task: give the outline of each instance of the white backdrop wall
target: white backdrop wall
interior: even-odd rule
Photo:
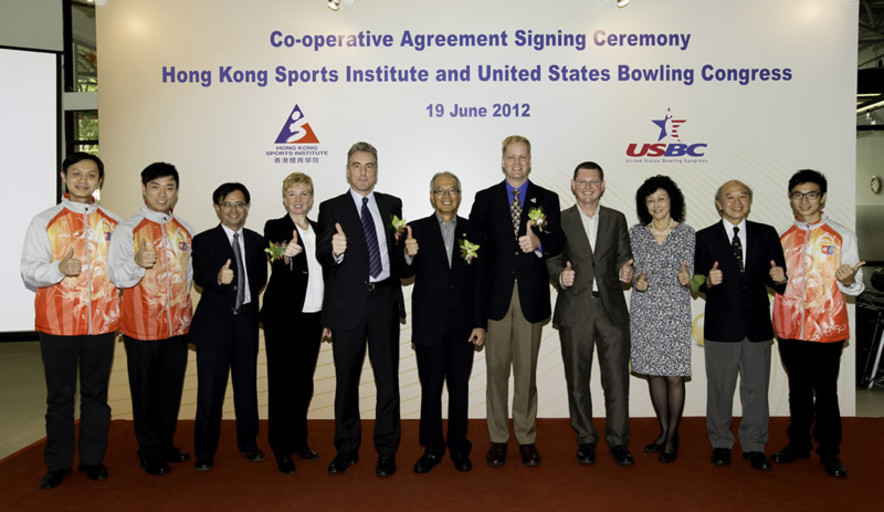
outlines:
[[[346,148],[359,139],[371,142],[379,149],[379,190],[402,197],[407,220],[429,215],[428,181],[434,172],[450,169],[461,177],[465,192],[461,213],[469,213],[474,192],[500,181],[500,141],[509,134],[520,133],[532,140],[532,180],[559,193],[563,208],[574,203],[568,183],[576,163],[593,159],[606,169],[607,192],[602,202],[636,220],[634,192],[646,177],[660,173],[671,175],[683,188],[688,206],[687,222],[698,229],[719,220],[711,198],[719,184],[738,177],[755,189],[752,218],[784,229],[791,219],[786,192],[786,180],[797,168],[817,168],[831,177],[827,213],[849,227],[854,225],[855,175],[854,103],[857,2],[849,0],[637,1],[620,10],[612,0],[544,2],[433,0],[414,2],[363,0],[332,13],[322,1],[267,0],[252,4],[223,0],[198,2],[114,0],[98,11],[101,148],[108,170],[103,203],[123,216],[133,215],[141,203],[138,172],[153,160],[174,162],[182,176],[178,214],[200,231],[215,226],[210,193],[221,181],[242,181],[253,196],[248,226],[260,232],[265,220],[281,216],[281,178],[295,170],[309,173],[315,181],[317,203],[345,191]],[[546,326],[538,366],[539,416],[564,418],[568,412],[557,332]],[[687,415],[705,415],[705,383],[702,338],[703,299],[694,300],[694,377],[688,385]],[[403,418],[419,416],[419,386],[407,322],[402,328],[400,368]],[[316,376],[317,388],[311,418],[333,418],[334,374],[330,346],[324,346]],[[471,417],[484,417],[485,353],[478,352],[472,380]],[[841,392],[844,414],[854,414],[854,353],[851,345],[843,358]],[[786,379],[780,363],[773,362],[770,412],[788,414]],[[117,418],[129,412],[123,360],[116,363],[112,393]],[[643,379],[632,378],[631,414],[653,416]],[[368,362],[363,379],[363,416],[373,417],[374,391]],[[191,364],[182,416],[192,417],[196,381]],[[595,416],[605,415],[597,369],[593,378]],[[266,391],[262,354],[260,392]],[[465,117],[456,107],[472,108]]]

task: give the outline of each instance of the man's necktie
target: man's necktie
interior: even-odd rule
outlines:
[[[734,255],[737,261],[740,272],[744,272],[743,251],[742,244],[738,235],[739,231],[739,227],[734,227],[734,233],[732,241],[732,246]]]
[[[377,234],[372,216],[367,205],[368,201],[367,197],[362,197],[361,218],[364,234],[369,254],[369,268],[371,277],[375,278],[381,274],[382,270],[382,266]]]
[[[235,311],[239,311],[244,303],[245,285],[244,264],[239,242],[239,233],[233,233],[233,245],[232,243],[236,268],[236,292]]]
[[[511,215],[513,226],[514,231],[514,235],[518,236],[519,227],[521,218],[522,208],[519,198],[520,191],[517,189],[513,189],[513,200],[511,204]]]

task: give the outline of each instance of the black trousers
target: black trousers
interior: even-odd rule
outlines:
[[[115,332],[97,335],[66,336],[52,335],[40,332],[39,337],[47,389],[47,412],[45,418],[47,439],[43,459],[51,472],[72,469],[75,443],[74,408],[78,369],[80,380],[80,417],[79,464],[96,465],[101,464],[105,455],[111,410],[107,403],[109,377],[113,359]]]
[[[265,319],[264,326],[268,381],[268,409],[269,443],[275,455],[279,457],[288,456],[307,444],[307,415],[314,391],[314,375],[321,343],[321,312],[311,313],[294,313],[287,319]]]
[[[787,431],[790,447],[797,451],[810,451],[813,447],[810,434],[818,444],[817,453],[822,457],[839,455],[842,436],[842,427],[837,390],[837,382],[844,341],[829,343],[821,343],[787,339],[780,339],[778,344],[780,356],[788,375],[790,415],[790,424]]]
[[[176,428],[187,361],[187,334],[160,340],[139,340],[124,336],[135,432],[139,446],[138,455],[141,459],[164,460],[173,447],[173,439]]]
[[[468,335],[456,340],[447,339],[438,345],[414,345],[418,371],[421,384],[421,411],[419,433],[419,440],[427,453],[441,456],[445,452],[446,440],[443,436],[442,421],[442,399],[443,385],[447,383],[448,395],[448,419],[447,446],[452,453],[467,455],[471,452],[471,442],[467,439],[468,425],[468,405],[469,391],[468,387],[474,356],[474,345],[467,341]]]
[[[212,459],[216,453],[219,441],[224,399],[227,387],[228,375],[232,376],[238,450],[245,452],[255,447],[259,428],[257,400],[257,375],[258,331],[255,317],[257,310],[251,310],[246,313],[234,316],[234,328],[229,346],[217,348],[202,346],[197,346],[197,371],[198,377],[197,406],[194,437],[194,448],[197,459]]]
[[[336,371],[335,418],[335,446],[338,451],[357,452],[361,443],[361,421],[359,409],[359,383],[367,345],[376,387],[376,404],[374,442],[377,452],[382,455],[394,455],[398,448],[401,435],[399,383],[398,378],[399,354],[399,328],[397,303],[393,287],[384,287],[370,293],[363,311],[353,313],[361,315],[361,320],[355,329],[333,329],[333,355]]]

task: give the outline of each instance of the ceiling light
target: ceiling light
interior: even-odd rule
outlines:
[[[328,0],[327,3],[328,8],[334,11],[338,11],[340,7],[341,0]]]

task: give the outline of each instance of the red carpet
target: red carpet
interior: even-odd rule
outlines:
[[[261,510],[445,510],[459,512],[478,510],[675,510],[881,510],[884,454],[884,418],[845,418],[842,457],[850,476],[842,481],[826,475],[816,457],[785,466],[776,464],[770,473],[752,470],[735,447],[732,466],[724,469],[710,465],[704,418],[688,418],[683,421],[679,459],[667,466],[641,450],[657,433],[654,419],[632,419],[634,467],[618,467],[602,445],[593,467],[576,464],[574,435],[566,419],[543,419],[538,422],[538,447],[544,459],[539,469],[521,466],[516,448],[511,441],[507,466],[492,469],[483,462],[488,443],[484,420],[471,421],[473,471],[459,474],[447,458],[429,474],[415,475],[411,467],[423,451],[417,441],[417,421],[403,421],[403,439],[397,459],[400,472],[384,480],[374,476],[376,455],[371,445],[372,422],[365,421],[360,461],[342,475],[327,475],[326,468],[333,455],[333,421],[311,421],[311,446],[321,454],[318,462],[296,460],[296,475],[279,474],[271,457],[259,464],[248,463],[235,449],[233,421],[224,421],[220,449],[212,472],[194,472],[191,462],[172,466],[173,473],[160,477],[146,475],[138,465],[132,422],[112,421],[106,462],[111,478],[97,483],[76,472],[55,489],[42,491],[37,488],[45,469],[42,459],[42,441],[0,461],[0,510],[20,511]],[[786,418],[772,418],[768,453],[785,445]],[[193,421],[181,421],[176,443],[191,452]],[[270,455],[265,436],[258,443]],[[596,427],[603,432],[604,422],[598,419]],[[266,435],[266,422],[262,422],[262,436]]]

